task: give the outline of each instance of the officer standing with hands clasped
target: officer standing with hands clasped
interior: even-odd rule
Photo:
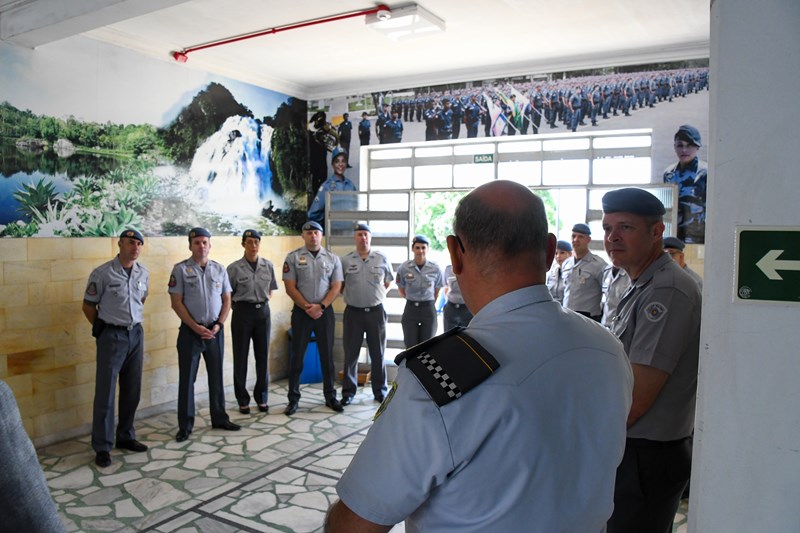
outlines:
[[[334,384],[333,344],[334,339],[335,317],[331,305],[339,293],[343,279],[341,261],[336,255],[321,247],[323,229],[316,221],[308,221],[302,227],[303,246],[287,254],[283,269],[283,279],[287,295],[293,300],[294,304],[291,314],[292,336],[290,358],[288,402],[284,412],[288,417],[297,411],[300,394],[300,381],[304,363],[304,357],[312,332],[316,335],[323,378],[323,390],[326,406],[339,413],[344,409],[337,399]]]
[[[194,385],[196,379],[201,353],[204,358],[208,377],[210,413],[213,428],[234,431],[242,427],[230,421],[225,409],[223,381],[224,337],[223,326],[231,307],[231,287],[225,267],[208,258],[211,247],[211,235],[207,229],[196,226],[188,234],[191,257],[176,264],[173,268],[168,285],[172,308],[181,320],[177,344],[179,368],[178,415],[179,430],[176,435],[176,442],[186,441],[193,430],[195,414]]]
[[[231,325],[234,373],[234,389],[240,413],[250,414],[250,398],[246,387],[249,347],[252,339],[256,370],[256,380],[253,396],[260,412],[268,412],[268,387],[269,381],[268,358],[271,322],[269,302],[272,292],[278,288],[272,263],[259,255],[261,235],[257,230],[250,229],[243,231],[242,238],[244,257],[226,267],[232,290],[232,302],[233,313]]]
[[[412,250],[414,258],[401,264],[397,271],[396,282],[400,295],[407,300],[401,321],[404,337],[405,348],[409,348],[434,336],[438,326],[436,316],[435,302],[441,289],[444,285],[444,277],[442,271],[436,263],[425,258],[431,241],[424,235],[416,235],[412,241]]]
[[[345,364],[341,404],[345,406],[350,404],[357,388],[357,376],[358,358],[365,333],[371,365],[371,380],[374,399],[382,402],[388,389],[387,385],[384,358],[386,342],[386,321],[387,317],[383,304],[387,290],[393,278],[392,264],[384,254],[371,248],[372,229],[365,223],[357,223],[354,228],[354,238],[357,249],[342,257],[342,267],[344,278],[342,291],[346,306],[343,319],[343,341],[345,356]]]
[[[96,338],[97,356],[91,444],[96,454],[95,462],[100,468],[111,465],[110,451],[116,437],[116,447],[136,452],[144,452],[149,448],[135,439],[134,418],[140,399],[143,358],[143,306],[149,291],[149,271],[137,261],[144,243],[143,236],[138,230],[126,229],[120,236],[118,241],[119,253],[116,258],[98,267],[90,274],[82,306],[83,313],[92,325],[92,333]],[[119,380],[119,417],[115,435],[114,430],[114,400],[118,376]]]
[[[572,227],[572,239],[573,255],[562,263],[562,276],[565,282],[563,306],[597,321],[601,321],[602,311],[601,303],[602,297],[603,275],[607,263],[601,258],[590,251],[591,233],[589,226],[580,222]]]

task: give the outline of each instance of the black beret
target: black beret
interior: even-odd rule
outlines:
[[[588,225],[587,225],[583,223],[578,223],[573,226],[572,231],[572,232],[577,233],[583,234],[589,236],[591,235],[591,231]]]
[[[371,229],[369,225],[365,223],[356,223],[354,226],[354,232],[357,231],[366,231],[371,233]]]
[[[665,208],[661,201],[651,193],[637,188],[623,188],[606,193],[602,199],[603,212],[607,214],[618,212],[626,212],[642,216],[661,216],[665,214]]]
[[[119,237],[120,239],[125,238],[132,238],[137,240],[144,245],[144,240],[142,234],[138,231],[134,229],[126,229],[121,233]]]
[[[317,230],[321,232],[323,232],[324,231],[322,227],[318,222],[314,221],[307,221],[302,227],[302,231]]]
[[[211,234],[207,229],[200,227],[195,227],[190,230],[188,235],[189,241],[196,237],[204,237],[211,238]]]
[[[248,238],[254,238],[260,240],[261,240],[261,233],[254,229],[248,229],[243,232],[242,237],[242,242],[243,242]]]
[[[666,250],[666,248],[670,248],[679,250],[683,251],[685,247],[685,243],[681,240],[676,237],[669,236],[663,239],[663,246]]]
[[[569,242],[562,240],[558,240],[557,243],[556,249],[565,251],[570,252],[574,251],[572,246]]]
[[[421,243],[429,246],[430,244],[430,240],[425,235],[417,234],[419,235],[415,235],[412,241],[412,246],[417,243]]]

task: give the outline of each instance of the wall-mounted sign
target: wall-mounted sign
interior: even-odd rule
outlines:
[[[737,247],[735,271],[736,275],[736,301],[771,301],[800,303],[800,228],[792,227],[747,227],[737,229]]]
[[[493,163],[494,159],[494,154],[477,154],[473,156],[473,163]]]

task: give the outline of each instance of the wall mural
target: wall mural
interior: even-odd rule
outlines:
[[[0,44],[1,78],[14,81],[0,85],[0,237],[45,237],[116,236],[126,227],[135,227],[147,235],[184,235],[192,226],[203,225],[216,234],[236,234],[251,226],[269,235],[295,233],[304,220],[307,203],[308,167],[305,101],[229,79],[168,64],[84,38],[72,38],[34,51]]]

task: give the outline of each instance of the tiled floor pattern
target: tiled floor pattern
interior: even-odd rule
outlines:
[[[336,413],[325,407],[321,385],[303,385],[299,411],[290,418],[283,415],[286,399],[286,383],[284,379],[270,385],[271,414],[263,414],[254,409],[251,415],[239,414],[234,403],[228,406],[232,420],[244,426],[241,431],[231,432],[209,428],[207,408],[199,410],[194,431],[189,440],[182,443],[175,442],[176,418],[173,412],[137,421],[137,438],[151,448],[143,454],[112,450],[112,465],[104,470],[95,466],[89,435],[39,450],[40,461],[63,520],[70,532],[132,531],[198,533],[258,532],[320,532],[327,507],[336,499],[335,485],[364,436],[378,404],[373,401],[371,391],[360,392],[343,413]],[[674,532],[686,533],[686,504],[684,500],[677,516]],[[404,532],[403,525],[397,525],[392,533]]]

